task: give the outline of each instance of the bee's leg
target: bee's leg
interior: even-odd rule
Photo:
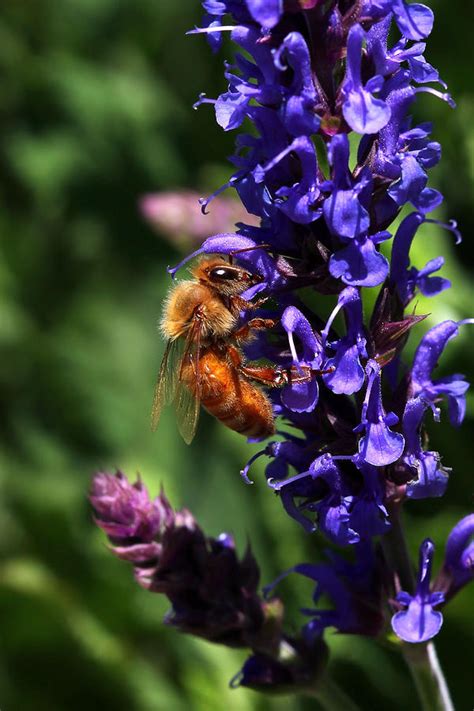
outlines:
[[[237,370],[248,378],[269,387],[276,387],[287,384],[290,381],[287,370],[276,367],[268,366],[255,366],[244,364],[241,352],[234,346],[227,347],[227,354],[233,365]],[[307,379],[311,379],[311,375]]]
[[[269,300],[268,296],[261,297],[255,301],[249,301],[237,295],[229,296],[230,305],[230,309],[232,312],[249,311],[254,310],[262,306]]]
[[[241,327],[235,330],[231,335],[231,339],[238,341],[245,341],[250,335],[251,331],[256,330],[262,330],[269,329],[275,326],[277,321],[273,319],[253,318]]]
[[[278,375],[276,376],[276,370],[274,367],[256,366],[244,365],[242,353],[235,346],[227,346],[227,354],[235,368],[242,374],[251,379],[271,387],[280,384]],[[277,381],[275,383],[275,377]]]

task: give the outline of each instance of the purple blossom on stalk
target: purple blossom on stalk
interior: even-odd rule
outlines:
[[[432,561],[435,549],[433,542],[427,538],[420,547],[419,570],[416,590],[414,596],[404,591],[399,592],[396,599],[398,603],[406,609],[398,611],[392,618],[392,627],[397,636],[406,642],[415,643],[426,642],[435,636],[439,631],[443,622],[443,617],[441,612],[433,609],[443,603],[445,598],[441,591],[430,592],[430,584]]]
[[[442,591],[447,601],[474,578],[474,513],[465,517],[455,525],[449,535],[446,543],[444,564],[434,583],[435,589]]]
[[[227,31],[252,59],[237,54],[234,67],[225,66],[229,88],[215,100],[204,98],[199,103],[214,103],[217,121],[226,130],[240,127],[245,118],[254,124],[255,133],[239,135],[233,162],[237,169],[225,187],[235,188],[248,212],[261,218],[258,227],[241,222],[237,233],[212,235],[192,256],[202,253],[235,254],[264,278],[257,288],[270,298],[273,318],[280,318],[271,341],[260,337],[247,350],[252,359],[265,358],[294,373],[312,373],[271,392],[275,412],[297,431],[281,432],[282,441],[271,443],[253,457],[241,473],[247,482],[250,463],[260,456],[271,457],[266,469],[267,483],[279,496],[286,512],[309,532],[319,530],[334,543],[358,547],[391,529],[390,497],[413,499],[444,495],[448,482],[448,470],[441,465],[441,455],[427,448],[423,422],[429,410],[438,418],[438,402],[446,396],[453,425],[463,421],[467,383],[460,374],[433,380],[432,372],[447,342],[457,334],[460,324],[450,321],[434,327],[422,338],[409,373],[400,375],[401,353],[411,331],[424,317],[404,312],[419,290],[425,296],[436,296],[451,285],[439,272],[444,260],[436,257],[420,268],[410,265],[410,246],[424,222],[438,222],[426,216],[443,201],[440,192],[428,186],[428,171],[440,161],[440,144],[431,139],[431,124],[414,125],[409,112],[419,93],[426,92],[455,106],[436,70],[425,58],[426,42],[433,25],[433,12],[426,6],[401,0],[366,0],[356,3],[291,0],[222,0],[214,13],[213,35]],[[338,300],[326,322],[302,303],[297,292],[302,286]],[[382,285],[372,316],[365,323],[361,288]],[[393,237],[391,266],[379,246]],[[393,224],[403,206],[414,207],[395,230]],[[351,156],[350,132],[361,135],[356,156]],[[399,630],[411,619],[411,614],[397,617]],[[455,223],[439,224],[454,233],[459,241]],[[428,571],[430,556],[427,545],[423,564]],[[336,323],[344,315],[344,330]]]

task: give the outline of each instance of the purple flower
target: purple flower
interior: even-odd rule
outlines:
[[[322,366],[322,349],[321,344],[316,338],[309,323],[302,313],[295,306],[290,306],[283,312],[281,324],[288,335],[288,340],[293,363],[296,367],[297,374],[300,368],[303,377],[304,371],[312,368],[317,369]],[[284,406],[295,412],[311,412],[315,407],[318,401],[319,387],[315,377],[308,381],[294,382],[284,387],[281,393],[281,401]],[[295,336],[304,347],[300,356],[297,352],[295,342]]]
[[[420,397],[435,406],[442,396],[447,396],[450,421],[455,426],[459,426],[462,422],[465,412],[465,394],[469,386],[462,375],[456,374],[435,380],[431,380],[431,374],[436,366],[443,351],[449,340],[458,335],[460,325],[472,322],[469,320],[458,322],[447,320],[434,327],[423,337],[416,351],[411,372],[411,389],[413,397]]]
[[[363,321],[362,304],[358,290],[353,287],[347,287],[340,293],[337,305],[331,314],[322,335],[323,343],[329,351],[335,351],[335,355],[325,362],[325,369],[333,367],[335,372],[323,376],[325,385],[337,394],[344,394],[350,395],[360,390],[364,384],[365,374],[360,359],[367,358],[366,343]],[[331,326],[337,314],[342,308],[346,314],[347,332],[345,336],[333,342],[328,342],[328,337]]]
[[[404,591],[399,592],[396,599],[398,603],[406,609],[398,611],[392,618],[392,627],[396,635],[406,642],[413,643],[419,643],[428,641],[438,633],[443,623],[443,617],[442,613],[433,609],[442,603],[445,598],[442,592],[430,592],[430,582],[432,562],[435,548],[433,542],[427,538],[420,547],[419,568],[416,590],[414,596]]]
[[[389,428],[397,424],[398,418],[393,412],[385,413],[382,402],[380,367],[375,361],[371,360],[366,367],[368,381],[366,394],[363,405],[361,423],[354,431],[365,433],[359,443],[359,453],[364,461],[375,466],[383,466],[393,463],[401,456],[404,446],[404,438],[400,433],[394,432]]]
[[[374,134],[381,130],[387,123],[390,117],[390,108],[385,101],[375,98],[373,94],[379,92],[383,85],[383,78],[379,76],[374,76],[363,86],[361,78],[361,67],[362,45],[366,34],[360,25],[354,25],[350,30],[347,42],[347,54],[346,77],[342,87],[343,97],[343,114],[346,121],[354,131],[363,134]]]
[[[444,594],[447,601],[474,578],[474,514],[470,514],[458,522],[451,531],[446,542],[445,555],[443,566],[435,581],[434,586],[436,590],[441,590]]]
[[[414,476],[409,478],[406,489],[406,493],[409,498],[417,499],[442,496],[445,492],[448,482],[448,471],[441,466],[440,455],[436,452],[423,450],[420,430],[425,413],[429,408],[429,403],[419,397],[407,401],[403,418],[403,430],[406,444],[404,455],[402,459]]]
[[[356,558],[352,564],[337,554],[326,552],[329,563],[312,564],[308,563],[299,564],[287,571],[264,589],[267,595],[287,575],[294,572],[304,576],[316,582],[316,587],[312,599],[316,605],[323,596],[328,596],[333,604],[333,609],[302,609],[303,614],[313,618],[304,628],[305,639],[309,640],[318,639],[326,628],[333,627],[339,632],[369,636],[377,636],[383,627],[384,619],[382,609],[382,602],[385,583],[383,565],[369,543],[362,543],[354,547]]]
[[[355,238],[367,233],[370,225],[370,220],[368,211],[364,205],[364,197],[371,189],[371,177],[370,172],[365,171],[356,182],[352,177],[348,166],[350,149],[347,135],[341,134],[333,137],[330,143],[328,151],[328,157],[332,170],[331,193],[324,202],[324,216],[330,231],[344,241]]]
[[[444,260],[441,256],[431,260],[420,270],[410,266],[409,252],[414,237],[420,225],[427,220],[421,213],[413,212],[406,217],[400,225],[394,238],[392,249],[390,280],[396,287],[402,302],[405,306],[414,298],[417,288],[425,296],[435,296],[451,286],[450,281],[440,276],[431,276],[443,266]]]
[[[299,157],[300,165],[300,178],[290,186],[284,185],[275,192],[275,204],[285,215],[298,224],[309,224],[320,217],[321,211],[317,203],[320,193],[317,179],[318,173],[317,156],[313,145],[307,137],[301,135],[263,167],[257,166],[253,173],[256,183],[262,182],[265,178],[265,174],[273,169],[279,163],[291,153]]]
[[[387,509],[384,502],[385,498],[385,480],[380,470],[357,457],[354,463],[363,476],[363,484],[359,491],[353,496],[350,511],[350,527],[359,534],[359,540],[370,540],[373,536],[383,535],[391,526]]]
[[[310,135],[318,131],[320,124],[320,119],[316,112],[320,100],[312,78],[311,61],[307,44],[302,35],[297,32],[292,32],[287,35],[274,55],[275,65],[283,71],[292,70],[292,79],[290,87],[286,91],[287,95],[281,110],[282,120],[291,135],[297,136],[304,135]]]

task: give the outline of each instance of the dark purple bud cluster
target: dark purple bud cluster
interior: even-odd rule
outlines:
[[[248,347],[247,358],[266,358],[280,367],[316,372],[314,379],[296,379],[272,394],[275,414],[292,426],[252,458],[241,474],[249,482],[249,466],[256,456],[265,455],[271,460],[266,470],[269,487],[279,494],[286,512],[310,532],[319,529],[332,543],[357,547],[357,565],[365,565],[376,576],[374,537],[386,534],[393,524],[392,513],[406,499],[442,496],[447,488],[449,471],[442,463],[440,453],[429,450],[423,423],[428,412],[440,420],[439,402],[446,400],[452,425],[462,424],[468,384],[460,374],[437,379],[432,375],[448,341],[456,336],[463,322],[446,321],[434,327],[422,338],[410,368],[402,366],[401,355],[411,330],[425,317],[406,311],[418,293],[433,297],[451,285],[437,273],[443,264],[442,256],[419,268],[410,264],[410,244],[425,223],[436,222],[460,239],[455,223],[443,224],[426,216],[442,203],[442,194],[428,185],[428,171],[440,160],[441,146],[431,138],[431,124],[414,124],[410,112],[418,93],[428,93],[455,106],[436,70],[424,57],[425,42],[433,26],[433,12],[426,6],[401,0],[272,0],[214,0],[203,3],[206,13],[202,26],[191,33],[205,33],[214,51],[219,48],[225,31],[246,54],[237,52],[233,64],[224,65],[228,88],[215,100],[201,95],[197,105],[213,104],[217,122],[225,130],[240,129],[232,161],[237,169],[223,188],[234,187],[247,211],[260,219],[260,226],[239,223],[237,232],[211,236],[187,260],[201,253],[234,254],[265,280],[246,295],[262,291],[274,302],[272,317],[280,321],[271,338],[260,337]],[[433,544],[422,544],[420,582],[410,602],[397,588],[395,579],[386,589],[385,599],[399,595],[392,629],[403,639],[414,642],[433,637],[442,622],[438,610],[420,637],[419,600],[436,607],[445,599],[440,590],[428,588]],[[350,609],[337,593],[360,581],[333,559],[330,566],[303,567],[335,600],[336,610],[327,617],[316,614],[318,632],[328,625],[372,635],[375,623],[339,619],[337,609]],[[332,313],[324,320],[304,303],[299,293],[300,287],[310,287],[321,295],[337,297]],[[364,320],[362,287],[380,287],[370,319]],[[391,261],[379,247],[391,241]],[[403,207],[412,211],[394,228]],[[204,213],[210,208],[214,195],[201,202]],[[341,315],[344,325],[335,329]]]
[[[281,687],[297,685],[302,688],[313,683],[324,667],[326,657],[325,644],[320,640],[308,641],[286,635],[282,629],[284,609],[279,598],[265,599],[258,594],[260,573],[257,563],[249,547],[240,561],[237,555],[232,537],[226,533],[214,538],[207,537],[188,510],[174,511],[162,491],[153,501],[140,479],[131,485],[123,473],[112,474],[100,472],[95,475],[90,495],[97,525],[107,534],[114,553],[120,558],[133,564],[136,581],[143,587],[152,592],[164,594],[172,605],[164,621],[183,632],[231,647],[248,648],[253,652],[246,664],[246,671],[239,675],[239,683],[250,686],[267,685],[271,673],[272,683]]]

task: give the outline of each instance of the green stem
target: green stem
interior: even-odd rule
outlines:
[[[325,676],[319,680],[316,688],[312,691],[306,692],[317,699],[325,711],[360,711],[360,709],[344,691],[328,676]]]
[[[420,699],[421,707],[424,711],[454,711],[448,687],[439,662],[433,642],[415,644],[403,643],[401,647],[404,658],[410,670]],[[392,527],[390,532],[383,537],[382,544],[387,562],[391,570],[395,571],[400,589],[413,593],[416,585],[415,578],[400,518],[400,505],[392,505],[390,512]]]
[[[455,711],[450,695],[436,652],[433,642],[418,644],[403,644],[402,649],[403,655],[412,675],[421,703],[421,708],[425,711]]]

